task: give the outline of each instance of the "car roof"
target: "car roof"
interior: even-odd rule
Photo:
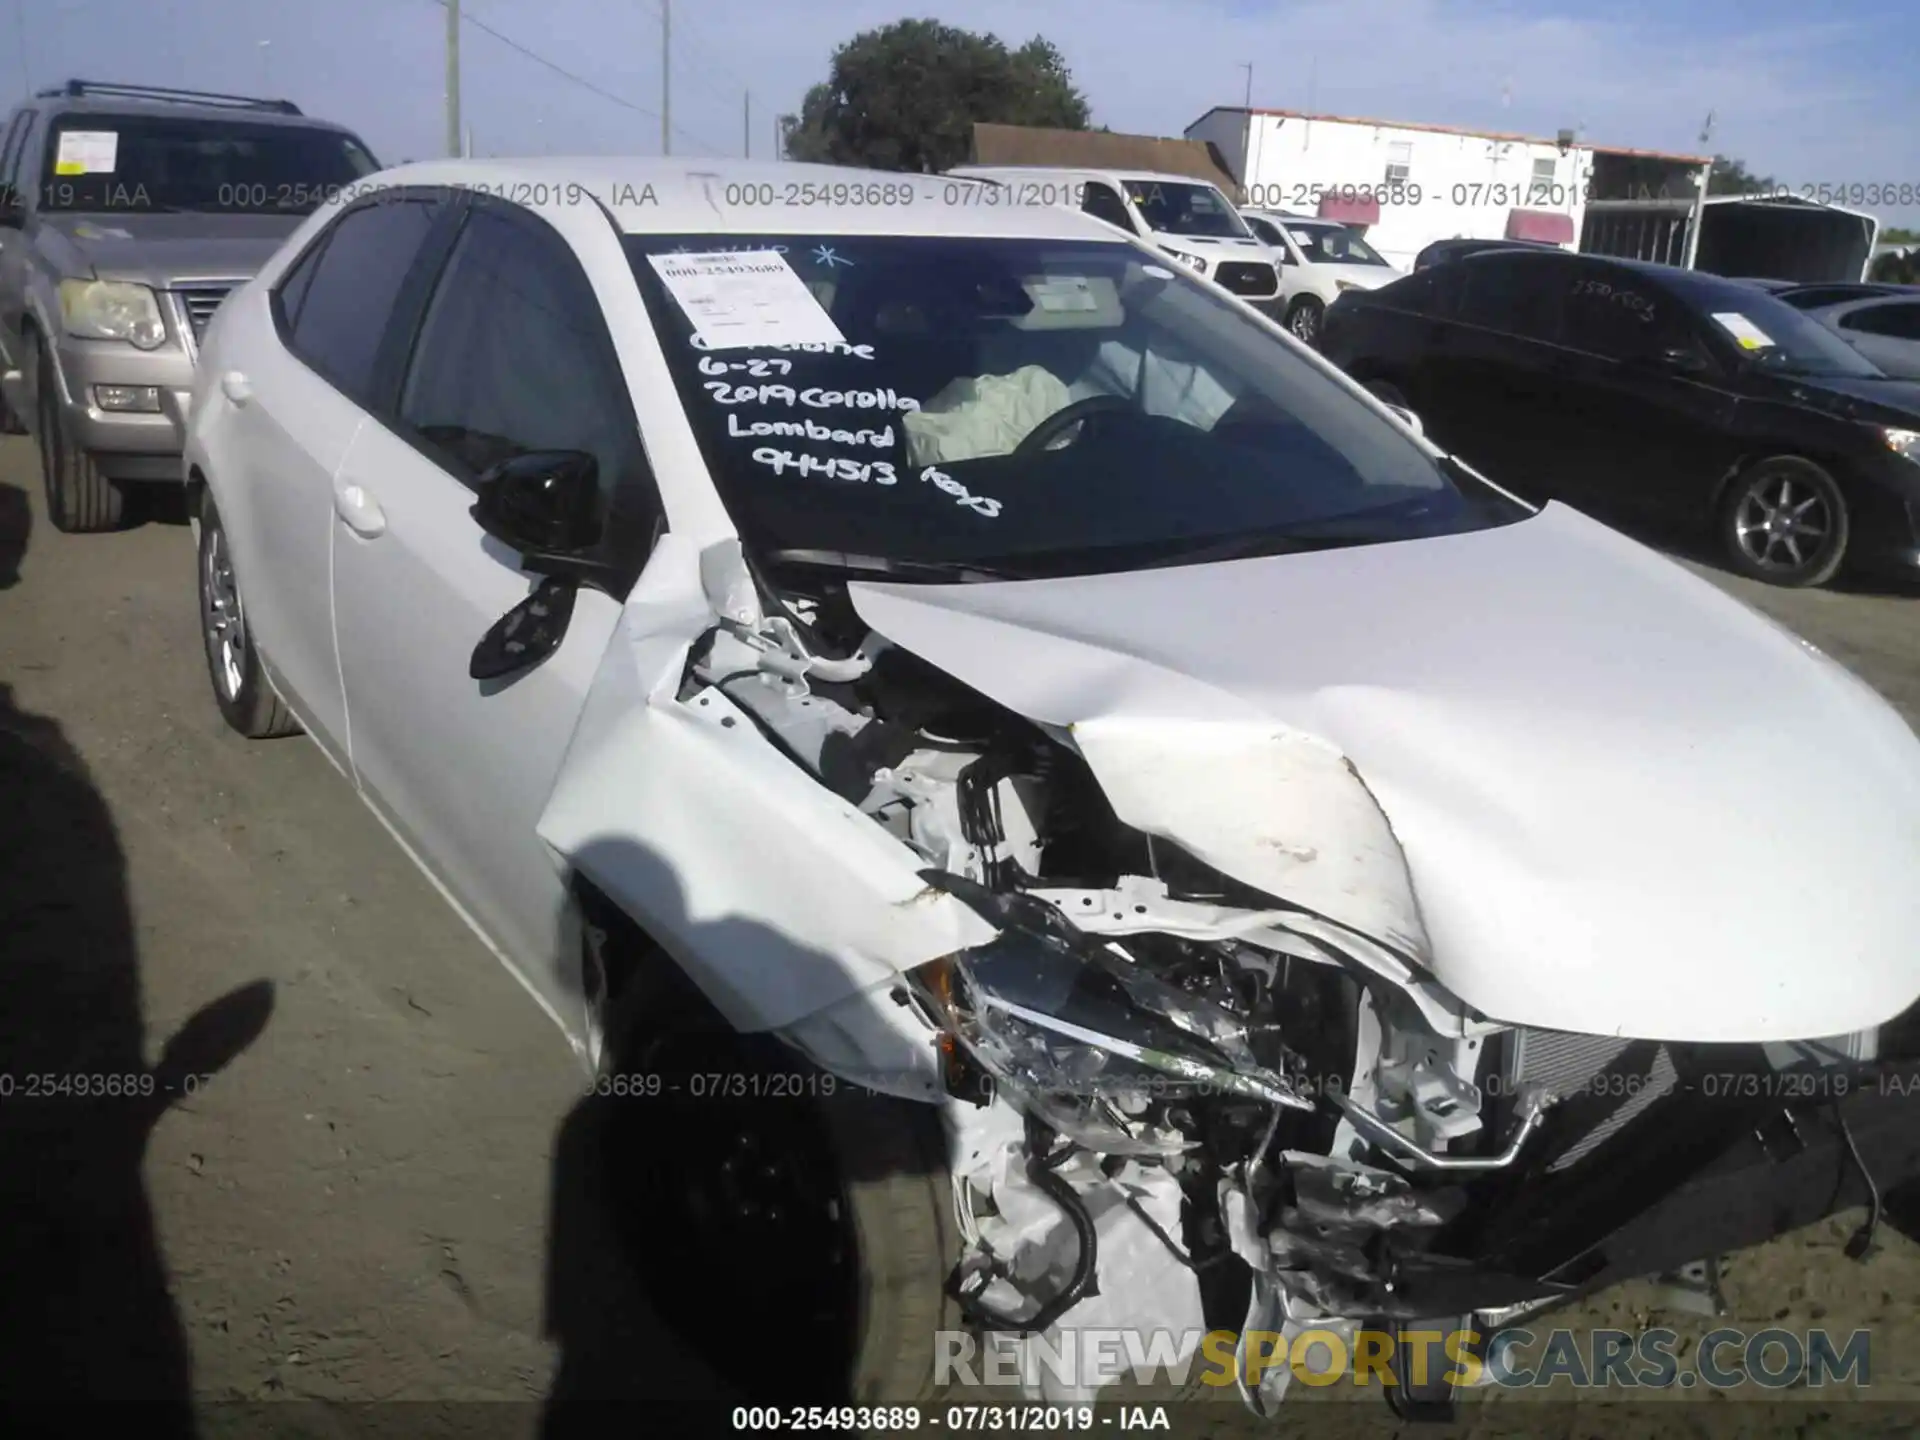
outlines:
[[[625,235],[691,233],[928,235],[1089,240],[1130,245],[1110,225],[1071,209],[1045,205],[1002,206],[967,203],[968,178],[786,162],[589,157],[519,159],[447,159],[416,162],[387,170],[361,184],[471,187],[506,196],[537,210],[597,200]],[[899,201],[903,186],[913,198]]]
[[[222,120],[248,124],[331,131],[351,136],[353,132],[338,122],[303,114],[292,114],[265,108],[250,108],[218,103],[196,104],[189,101],[155,100],[107,95],[57,96],[34,96],[14,108],[33,108],[50,121],[67,116],[138,116],[166,119]]]
[[[1614,256],[1563,252],[1567,257],[1629,272],[1666,287],[1693,303],[1702,305],[1719,302],[1750,302],[1757,297],[1778,298],[1742,280],[1660,263]],[[1511,246],[1464,256],[1458,263],[1468,265],[1491,263],[1513,253]],[[1560,247],[1540,246],[1541,250],[1556,250]]]
[[[982,165],[956,166],[947,174],[957,177],[978,176],[989,177],[1001,174],[1081,176],[1103,179],[1116,183],[1132,181],[1195,185],[1218,189],[1215,183],[1198,176],[1155,171],[1147,169],[1044,165]]]

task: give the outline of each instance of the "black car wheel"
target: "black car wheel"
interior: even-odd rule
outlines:
[[[1738,572],[1773,585],[1796,588],[1823,585],[1840,570],[1849,540],[1849,515],[1845,498],[1829,472],[1802,457],[1784,456],[1760,461],[1733,482],[1722,502],[1719,517],[1721,540],[1729,561]]]
[[[59,388],[52,362],[43,352],[38,365],[37,430],[48,515],[56,529],[69,533],[101,532],[118,528],[124,520],[126,495],[124,489],[101,471],[97,463],[74,443],[59,401]]]
[[[625,1229],[643,1288],[680,1338],[749,1403],[805,1396],[817,1404],[924,1404],[941,1388],[934,1362],[936,1333],[962,1324],[944,1285],[959,1252],[944,1137],[934,1107],[875,1094],[817,1069],[770,1037],[736,1034],[693,997],[668,987],[625,1002],[620,1038],[598,1090],[607,1098],[601,1144],[608,1161],[606,1200]],[[742,1305],[778,1318],[778,1346],[743,1346],[736,1336]]]
[[[1287,314],[1286,327],[1295,338],[1310,346],[1317,346],[1325,308],[1317,298],[1306,296],[1294,301]]]

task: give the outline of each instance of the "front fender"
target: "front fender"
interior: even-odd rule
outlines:
[[[660,544],[629,599],[603,657],[536,830],[544,841],[627,913],[676,960],[728,1021],[741,1031],[783,1030],[890,982],[900,973],[953,951],[984,943],[998,932],[964,904],[925,885],[917,873],[924,862],[853,805],[833,794],[767,741],[747,714],[713,691],[682,700],[679,695],[690,646],[718,621],[701,585],[698,551],[670,534]]]

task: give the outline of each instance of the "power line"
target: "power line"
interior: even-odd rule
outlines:
[[[601,98],[632,112],[655,119],[661,118],[661,113],[632,101],[559,64],[485,22],[462,6],[460,18],[500,43],[551,72]],[[716,155],[723,153],[709,142],[676,125],[672,127],[674,133],[701,146]],[[444,9],[450,0],[433,0]]]

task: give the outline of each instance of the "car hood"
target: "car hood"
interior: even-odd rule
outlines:
[[[1185,251],[1210,261],[1230,260],[1273,263],[1274,259],[1269,247],[1255,238],[1222,238],[1186,236],[1156,231],[1152,237],[1154,243],[1166,248]]]
[[[1907,427],[1920,426],[1920,382],[1890,377],[1823,376],[1819,377],[1780,376],[1775,378],[1793,402],[1844,418]]]
[[[1403,272],[1387,266],[1356,264],[1319,263],[1310,267],[1314,272],[1337,282],[1345,282],[1369,289],[1376,289],[1403,277]]]
[[[165,213],[51,217],[47,222],[95,278],[131,280],[161,288],[203,281],[228,281],[250,279],[304,221],[304,215],[224,215],[200,213]]]
[[[1451,537],[1084,578],[927,587],[854,582],[850,598],[875,631],[1034,722],[1065,728],[1119,720],[1158,727],[1166,753],[1227,753],[1247,771],[1217,776],[1217,805],[1194,804],[1192,765],[1117,775],[1110,753],[1086,756],[1102,786],[1130,794],[1132,823],[1181,843],[1236,878],[1286,900],[1287,869],[1234,818],[1236,794],[1276,795],[1248,748],[1218,749],[1220,727],[1266,726],[1337,746],[1377,801],[1407,857],[1434,978],[1484,1015],[1514,1024],[1662,1040],[1759,1041],[1843,1034],[1891,1019],[1920,992],[1920,740],[1878,694],[1810,646],[1681,567],[1566,508],[1555,505],[1517,524]],[[1308,791],[1292,832],[1316,821]],[[1340,817],[1326,816],[1325,840],[1342,842]]]

